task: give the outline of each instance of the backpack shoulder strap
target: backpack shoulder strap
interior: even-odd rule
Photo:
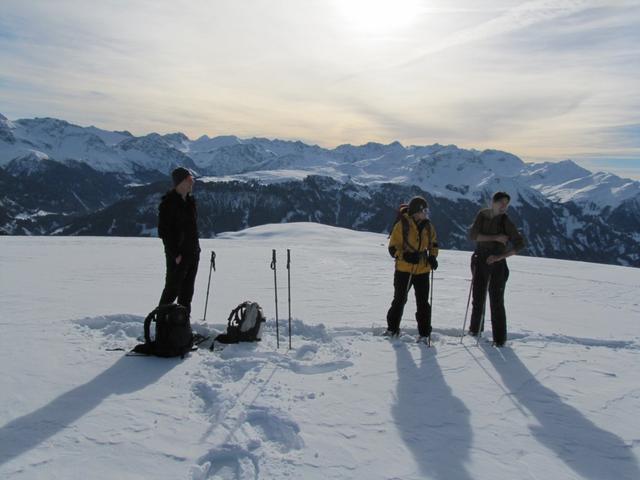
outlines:
[[[157,307],[145,318],[144,323],[144,334],[145,342],[147,343],[151,343],[150,332],[150,326],[151,322],[155,319],[157,313],[160,307]]]
[[[402,227],[403,248],[403,252],[408,250],[410,246],[408,242],[409,230],[410,228],[409,221],[403,214],[400,218],[400,220]]]
[[[228,327],[234,326],[238,326],[242,317],[244,316],[247,306],[252,302],[245,301],[232,310],[228,318]],[[235,325],[233,325],[234,323],[235,321]]]
[[[238,319],[238,311],[242,308],[242,304],[240,305],[239,305],[230,312],[227,323],[229,327],[232,326],[233,321]]]

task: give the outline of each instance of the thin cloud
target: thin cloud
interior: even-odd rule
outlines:
[[[616,127],[637,124],[640,107],[640,9],[637,2],[573,1],[532,1],[516,3],[500,1],[468,2],[454,6],[434,0],[416,19],[414,24],[401,31],[355,36],[344,18],[339,18],[330,2],[285,0],[275,3],[266,0],[169,2],[107,1],[87,7],[85,2],[24,2],[5,0],[0,15],[0,110],[9,117],[56,116],[85,125],[101,121],[104,128],[128,129],[137,134],[182,130],[191,137],[220,134],[296,138],[326,146],[370,141],[414,143],[455,143],[462,146],[505,149],[525,158],[561,159],[586,153],[631,155],[640,148]]]
[[[607,1],[579,0],[537,0],[518,5],[499,16],[474,27],[462,30],[454,33],[435,44],[405,60],[395,67],[408,66],[423,61],[426,57],[450,48],[477,42],[502,35],[550,21],[601,5],[608,5]]]

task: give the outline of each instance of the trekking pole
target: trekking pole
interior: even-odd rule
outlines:
[[[468,297],[465,314],[464,320],[462,328],[462,333],[460,341],[460,343],[462,343],[465,335],[466,333],[466,327],[471,297],[474,279],[474,275],[472,271],[472,278],[470,284],[469,292]]]
[[[290,249],[287,249],[287,262],[288,284],[288,317],[289,339],[289,349],[293,348],[292,347],[292,330],[291,301],[291,286],[290,265],[291,261],[290,254]]]
[[[210,268],[208,282],[206,298],[205,305],[203,322],[206,322],[206,318],[208,302],[210,288],[211,278],[211,273],[216,270],[215,263],[216,254],[213,250],[211,251]]]
[[[488,277],[487,284],[484,301],[483,304],[483,313],[482,315],[480,327],[478,333],[476,345],[479,345],[482,334],[484,327],[485,322],[486,308],[487,298],[489,295],[489,289],[491,282],[491,272]]]
[[[433,309],[433,295],[434,277],[434,272],[435,271],[431,270],[431,283],[430,300],[430,304]]]
[[[277,348],[279,348],[279,330],[278,307],[277,284],[276,258],[276,251],[274,248],[272,251],[272,261],[270,267],[274,273],[274,282],[275,302],[276,324],[276,328]]]
[[[432,319],[433,315],[432,316],[433,310],[433,299],[434,279],[434,271],[432,268],[431,272],[431,276],[430,295],[430,302],[431,316],[430,320]],[[431,332],[429,333],[428,342],[428,346],[432,345],[431,344]]]
[[[405,292],[404,301],[404,306],[408,302],[408,298],[411,287],[413,277],[418,266],[419,265],[415,264],[408,278],[407,285]],[[399,335],[399,328],[398,330],[398,337]]]
[[[412,271],[408,279],[407,286],[405,294],[405,300],[404,298],[405,305],[408,301],[409,291],[410,291],[412,279],[413,278],[416,267],[413,267]]]

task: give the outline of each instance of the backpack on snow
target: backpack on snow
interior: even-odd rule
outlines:
[[[144,322],[144,331],[145,343],[137,345],[132,352],[149,355],[153,355],[161,357],[174,357],[179,356],[184,358],[185,354],[191,351],[194,345],[193,340],[193,333],[191,327],[188,310],[184,306],[177,304],[165,304],[157,307],[147,316]],[[155,336],[152,341],[150,331],[150,326],[151,322],[155,322]]]
[[[232,310],[228,318],[228,324],[226,333],[220,334],[215,338],[215,341],[226,344],[245,342],[250,342],[261,341],[262,327],[266,321],[262,309],[257,302],[245,301]],[[213,343],[210,350],[213,350]]]

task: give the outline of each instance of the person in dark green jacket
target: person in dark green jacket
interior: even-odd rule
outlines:
[[[480,210],[469,230],[469,239],[476,242],[476,247],[471,259],[473,303],[469,333],[476,337],[480,331],[481,322],[485,308],[487,292],[489,293],[493,339],[495,346],[503,346],[507,338],[506,315],[504,304],[504,292],[509,273],[506,258],[514,255],[526,245],[523,237],[509,218],[506,212],[510,202],[510,196],[505,192],[497,192],[493,195],[491,208]]]

